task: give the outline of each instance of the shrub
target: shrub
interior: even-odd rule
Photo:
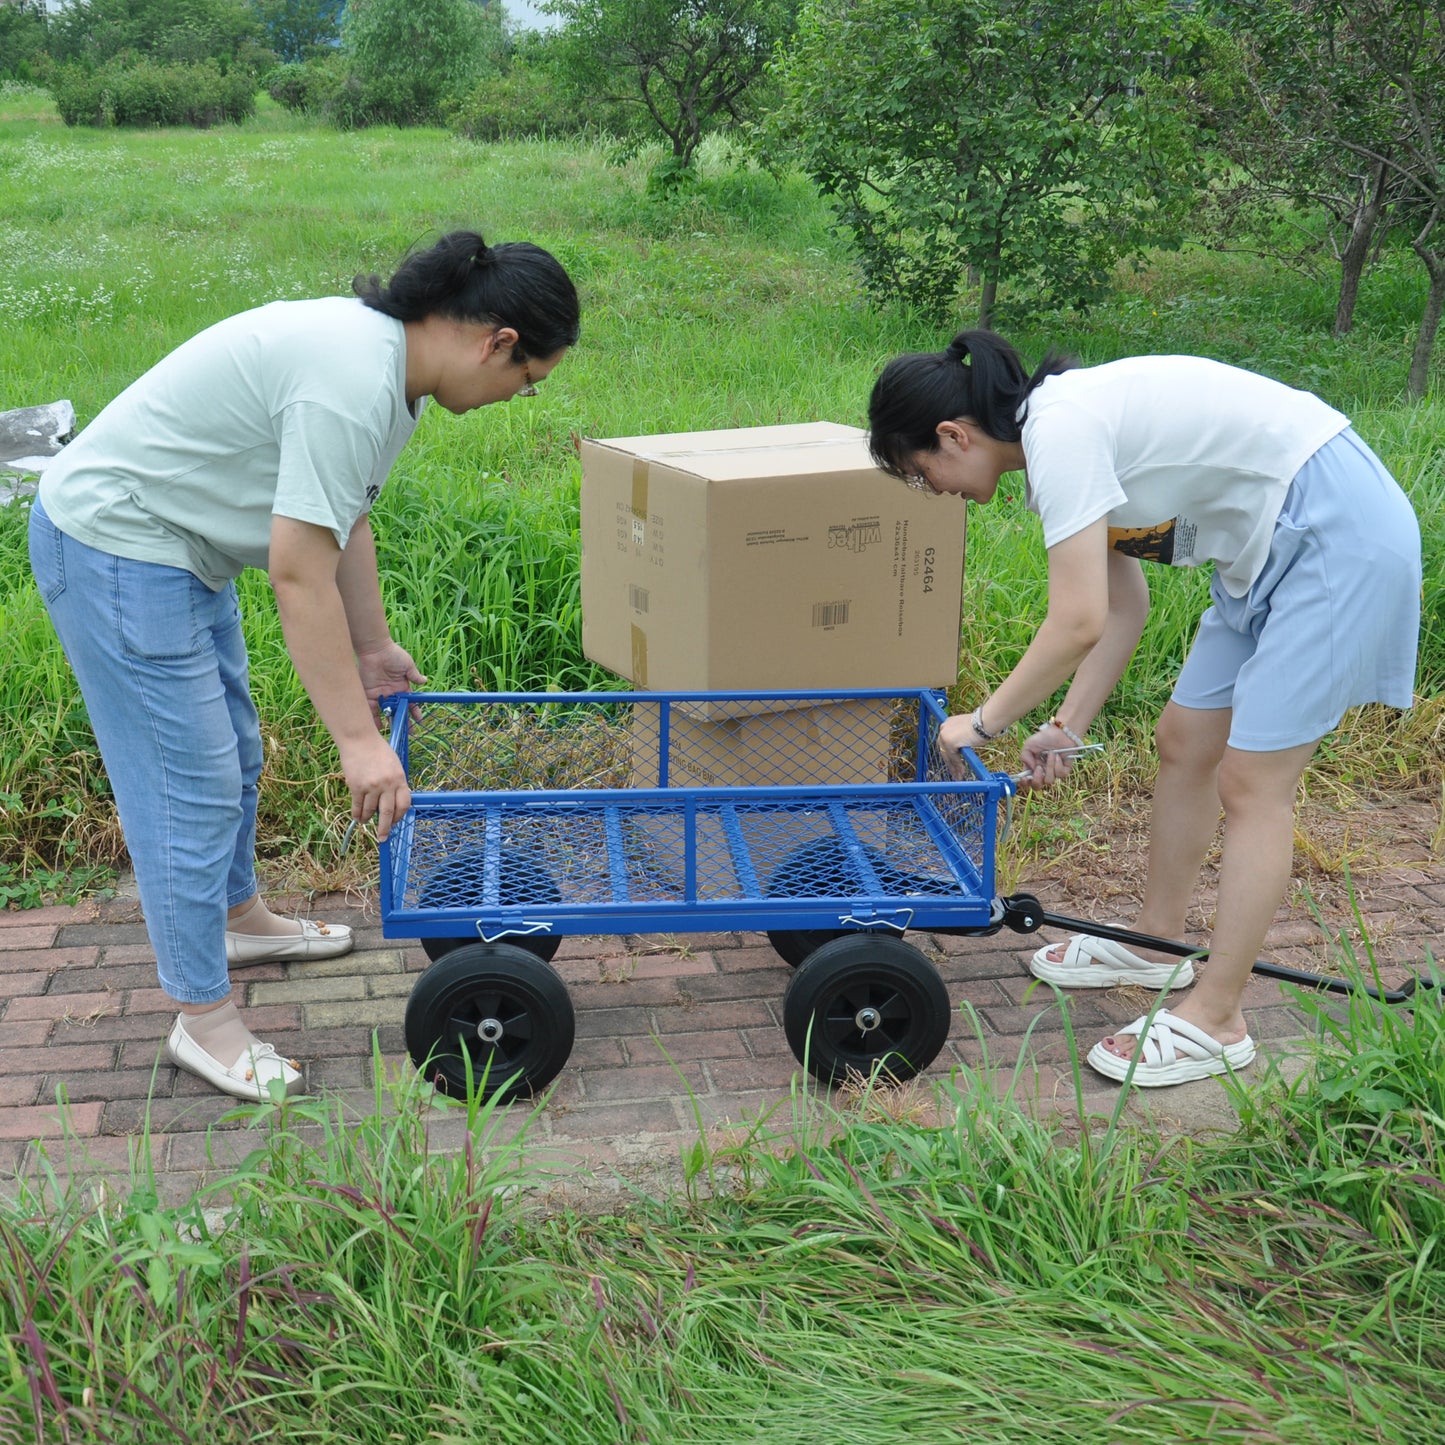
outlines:
[[[514,64],[508,73],[488,78],[462,101],[451,107],[447,116],[452,129],[468,139],[485,142],[548,135],[556,137],[578,133],[588,123],[556,78],[547,72]]]
[[[502,42],[500,11],[497,7],[482,8],[468,0],[365,0],[348,6],[344,22],[344,48],[350,72],[338,124],[391,123],[401,125],[435,124],[441,120],[450,104],[470,91],[484,72],[498,68]]]
[[[62,118],[67,125],[146,127],[172,125],[207,127],[220,123],[239,121],[254,113],[255,83],[249,74],[239,69],[224,75],[214,61],[164,64],[141,58],[121,56],[95,70],[75,65],[58,67],[50,79],[50,88]]]
[[[292,111],[329,117],[336,100],[346,83],[346,68],[338,55],[333,55],[305,63],[284,64],[275,67],[262,76],[262,88],[279,104]]]

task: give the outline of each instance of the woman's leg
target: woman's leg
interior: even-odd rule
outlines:
[[[81,689],[114,793],[163,987],[190,1019],[206,1015],[207,1054],[227,1069],[256,1043],[229,1004],[230,987],[225,954],[226,882],[243,822],[241,765],[214,644],[236,608],[228,589],[217,595],[180,569],[122,559],[93,549],[57,531],[37,505],[31,520],[31,556],[38,583]]]
[[[241,813],[226,881],[225,955],[231,966],[294,959],[335,957],[351,950],[354,940],[350,929],[343,925],[317,923],[273,914],[258,893],[254,864],[258,786],[264,759],[259,720],[249,688],[248,664],[240,613],[233,589],[228,616],[214,633],[215,648],[225,701],[233,732],[240,771]]]
[[[1239,1042],[1248,1032],[1240,1005],[1250,974],[1288,883],[1292,868],[1295,802],[1299,781],[1317,746],[1315,742],[1276,752],[1250,752],[1228,747],[1218,770],[1219,792],[1226,817],[1221,871],[1208,962],[1194,988],[1180,1004],[1170,1004],[1170,1013],[1195,1025],[1222,1044]],[[1130,1057],[1137,1039],[1117,1036],[1105,1039],[1102,1047],[1122,1058]],[[1163,823],[1156,794],[1155,829]]]
[[[1135,928],[1160,938],[1183,940],[1187,912],[1204,858],[1218,828],[1221,803],[1218,775],[1227,744],[1232,715],[1229,708],[1203,709],[1184,707],[1172,701],[1166,705],[1155,731],[1159,762],[1151,812],[1148,864],[1143,903]],[[1155,954],[1163,962],[1174,955]]]
[[[1221,806],[1217,777],[1227,742],[1232,714],[1228,708],[1195,708],[1168,702],[1155,729],[1159,761],[1151,815],[1147,873],[1142,908],[1132,927],[1158,937],[1177,940],[1184,937],[1186,916],[1205,855],[1217,831]],[[1132,954],[1165,964],[1176,964],[1178,956],[1134,945]],[[1054,963],[1063,963],[1069,943],[1061,942],[1045,955]],[[1072,986],[1085,986],[1085,977]]]

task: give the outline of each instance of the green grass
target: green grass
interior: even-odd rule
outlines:
[[[910,1440],[978,1445],[1239,1441],[1352,1445],[1438,1440],[1445,1397],[1445,1282],[1438,1251],[1445,1224],[1445,1015],[1433,991],[1412,1008],[1299,999],[1318,1033],[1310,1072],[1291,1082],[1259,1065],[1255,1084],[1228,1087],[1243,1121],[1239,1133],[1174,1139],[1117,1111],[1085,1128],[1020,1108],[1007,1069],[961,1070],[941,1088],[943,1127],[922,1127],[872,1093],[844,1112],[802,1092],[773,1116],[685,1154],[686,1190],[633,1194],[600,1214],[563,1209],[490,1107],[442,1103],[411,1075],[357,1120],[318,1100],[250,1111],[258,1148],[246,1167],[182,1207],[161,1207],[144,1173],[106,1199],[41,1186],[0,1207],[0,1434],[8,1441],[303,1442],[600,1445],[634,1442],[899,1445]],[[464,1109],[469,1127],[462,1152],[428,1157],[428,1131]]]
[[[83,422],[172,346],[217,318],[270,299],[344,292],[356,271],[387,271],[409,246],[457,224],[478,224],[491,238],[529,237],[555,250],[576,277],[584,300],[583,341],[536,399],[459,418],[429,413],[375,511],[384,583],[396,634],[437,687],[590,686],[604,679],[579,653],[576,438],[813,420],[861,423],[875,372],[897,350],[939,345],[945,331],[870,303],[822,202],[800,178],[773,181],[715,141],[703,149],[701,185],[666,203],[643,196],[650,155],[615,163],[604,143],[474,145],[438,131],[325,132],[267,104],[243,128],[125,133],[66,130],[33,91],[9,89],[0,102],[0,407],[69,397]],[[1401,399],[1420,282],[1404,259],[1388,256],[1366,285],[1355,336],[1330,340],[1330,289],[1262,262],[1194,250],[1159,257],[1094,314],[1054,316],[1015,337],[1028,356],[1060,341],[1091,362],[1134,351],[1195,351],[1258,367],[1342,405],[1410,489],[1425,525],[1427,589],[1421,688],[1431,703],[1412,724],[1365,712],[1328,765],[1348,789],[1411,788],[1439,781],[1439,744],[1431,744],[1445,673],[1445,489],[1441,468],[1442,402],[1408,408]],[[114,865],[122,856],[84,716],[28,575],[20,510],[0,508],[0,622],[8,657],[0,676],[0,848],[24,873]],[[307,879],[336,881],[333,843],[348,807],[331,747],[292,675],[263,577],[242,582],[255,689],[268,733],[259,847]],[[1015,661],[1045,605],[1044,563],[1035,522],[1016,499],[975,514],[970,531],[959,702],[971,702]],[[1136,661],[1101,724],[1128,786],[1147,785],[1150,728],[1202,604],[1206,578],[1175,573],[1155,578],[1156,607]],[[1064,796],[1029,810],[1047,823],[1077,806]],[[1025,852],[1045,835],[1023,830]]]

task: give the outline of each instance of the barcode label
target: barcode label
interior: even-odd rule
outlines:
[[[847,624],[850,605],[848,601],[833,601],[835,602],[815,603],[812,610],[812,626],[816,628],[829,628]]]
[[[649,609],[649,589],[629,583],[628,592],[629,607],[635,612],[646,614]]]

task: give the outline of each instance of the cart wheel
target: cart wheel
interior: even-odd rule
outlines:
[[[471,849],[444,859],[427,876],[418,894],[419,909],[478,906],[486,857],[483,849]],[[504,906],[555,905],[561,901],[556,883],[538,860],[523,854],[503,854],[499,902]],[[560,935],[546,933],[510,935],[499,941],[521,948],[548,964],[560,948]],[[475,934],[467,936],[423,938],[421,944],[429,959],[436,961],[458,948],[479,943]]]
[[[836,938],[848,936],[848,931],[834,930],[770,930],[766,935],[775,952],[791,967],[797,968],[817,949]]]
[[[951,1002],[938,972],[917,948],[889,935],[854,933],[827,943],[812,954],[794,974],[784,999],[784,1031],[795,1057],[824,1083],[840,1082],[853,1072],[867,1078],[875,1071],[901,1082],[923,1071],[933,1062],[946,1040],[951,1019]]]
[[[562,979],[530,952],[504,943],[488,945],[474,943],[453,950],[419,977],[408,999],[404,1023],[406,1045],[413,1062],[443,1093],[465,1097],[469,1061],[473,1087],[483,1095],[504,1102],[542,1090],[560,1072],[570,1054],[575,1034],[575,1014]]]

